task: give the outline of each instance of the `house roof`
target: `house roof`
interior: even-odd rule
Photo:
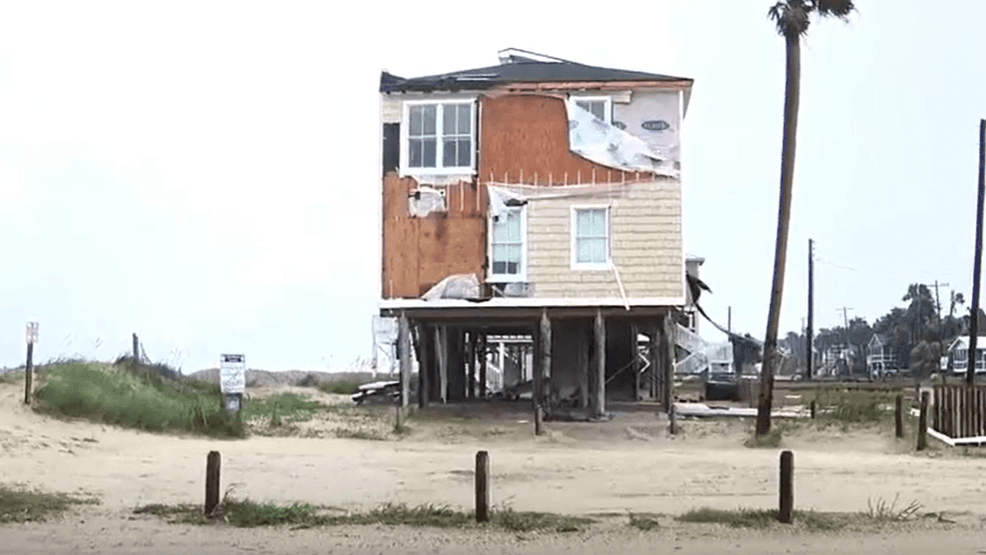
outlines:
[[[420,77],[404,78],[393,75],[385,71],[381,73],[380,93],[417,91],[422,92],[441,90],[483,90],[514,83],[609,82],[613,81],[630,82],[685,82],[690,86],[694,79],[644,72],[592,66],[515,49],[508,49],[500,52],[500,64],[491,66]]]
[[[969,334],[964,336],[960,336],[955,339],[949,347],[949,350],[953,350],[959,348],[968,350],[970,338]],[[986,350],[986,337],[982,334],[978,334],[979,339],[977,339],[977,351]]]

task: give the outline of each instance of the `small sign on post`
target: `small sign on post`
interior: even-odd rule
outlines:
[[[230,414],[235,414],[240,410],[242,403],[242,397],[245,390],[245,356],[241,354],[222,354],[220,368],[220,386],[223,397],[224,409]]]
[[[26,341],[28,345],[34,345],[38,340],[38,332],[39,326],[38,322],[28,322],[26,326]]]

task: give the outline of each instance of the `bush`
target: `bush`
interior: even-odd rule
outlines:
[[[98,364],[74,361],[50,366],[44,378],[44,384],[34,395],[40,402],[35,405],[35,410],[71,417],[78,417],[148,431],[188,431],[216,437],[242,437],[246,434],[241,423],[229,417],[223,409],[218,386],[170,381],[156,372],[145,377]]]

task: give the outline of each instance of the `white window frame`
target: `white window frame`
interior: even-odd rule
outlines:
[[[475,96],[462,96],[423,100],[404,100],[402,104],[402,120],[400,130],[400,167],[402,175],[451,175],[474,174],[476,166],[476,153],[478,138],[477,120],[476,116],[477,106]],[[443,106],[451,104],[468,104],[470,108],[470,123],[471,135],[470,162],[469,166],[443,167]],[[409,151],[410,107],[423,105],[436,105],[436,167],[409,167]]]
[[[613,243],[612,234],[612,207],[608,205],[575,205],[570,208],[570,266],[572,270],[610,270],[612,267],[612,247]],[[603,263],[581,263],[577,262],[577,215],[578,211],[587,210],[601,210],[605,210],[606,220],[606,261]]]
[[[521,258],[521,266],[519,274],[496,274],[493,270],[493,228],[494,222],[492,214],[489,219],[489,231],[487,239],[488,264],[487,281],[493,283],[527,282],[528,257],[527,214],[527,205],[513,207],[508,207],[508,210],[520,212]]]
[[[571,97],[574,102],[604,102],[604,122],[608,124],[612,124],[613,112],[613,106],[612,97],[608,96],[580,96],[574,95]]]

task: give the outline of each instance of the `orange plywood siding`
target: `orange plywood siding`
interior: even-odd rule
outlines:
[[[446,186],[447,212],[430,214],[425,217],[411,217],[408,206],[408,195],[418,186],[414,178],[400,178],[396,173],[389,173],[384,177],[383,198],[383,298],[417,298],[448,275],[474,273],[483,281],[486,255],[486,201],[485,189],[470,182]]]
[[[633,174],[593,163],[571,152],[568,141],[568,120],[564,101],[559,98],[546,96],[520,94],[480,98],[480,154],[479,175],[483,181],[514,182],[548,184],[549,175],[554,185],[563,184],[566,179],[568,183],[610,182],[633,179]]]

